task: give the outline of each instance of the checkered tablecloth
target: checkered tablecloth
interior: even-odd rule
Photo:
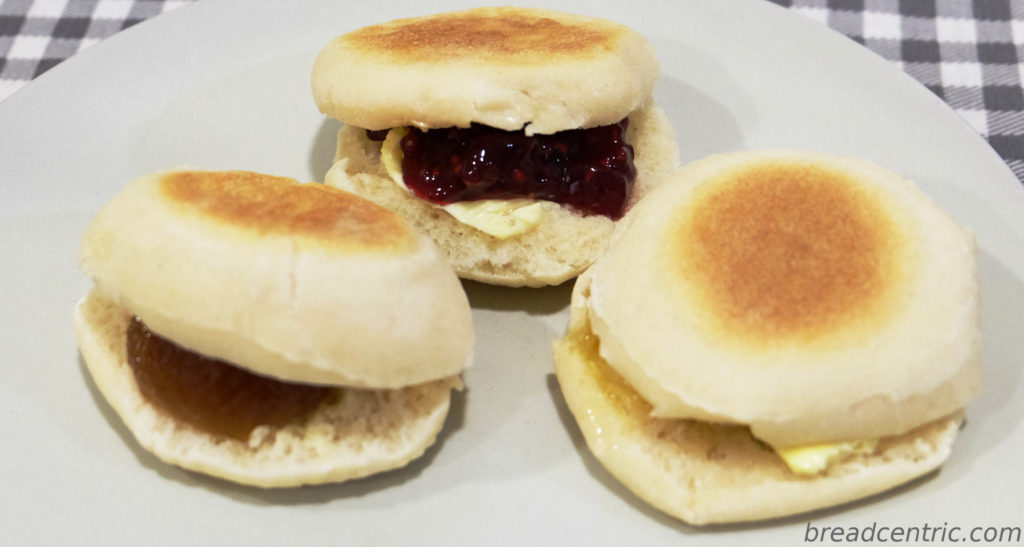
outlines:
[[[770,0],[824,24],[860,43],[904,70],[941,98],[982,135],[1003,158],[1020,180],[1024,182],[1024,42],[1024,0]]]
[[[952,106],[954,110],[977,130],[1005,160],[1020,180],[1024,180],[1024,0],[768,0],[827,25],[860,43],[907,72]],[[0,0],[0,101],[38,75],[81,50],[133,24],[197,0]]]

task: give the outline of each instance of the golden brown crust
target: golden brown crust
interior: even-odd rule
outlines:
[[[608,251],[576,283],[588,280],[589,288],[574,305],[587,307],[593,330],[601,339],[601,355],[651,403],[656,416],[748,424],[756,437],[777,447],[897,435],[964,407],[980,388],[976,247],[973,238],[907,179],[867,161],[792,150],[760,150],[716,155],[689,164],[629,210]]]
[[[610,51],[624,31],[612,26],[607,29],[565,20],[556,20],[531,10],[504,7],[479,9],[418,18],[404,19],[362,28],[346,36],[345,40],[351,47],[367,53],[374,53],[413,62],[441,62],[454,59],[488,62],[499,59],[503,62],[535,62],[539,58],[547,58],[553,61],[561,58],[583,56]]]
[[[839,331],[848,332],[858,325],[884,325],[883,317],[907,276],[901,274],[900,261],[906,237],[896,226],[877,195],[872,195],[847,174],[822,166],[779,161],[757,164],[722,177],[709,185],[679,212],[672,240],[681,278],[717,328],[750,345],[785,339],[807,343]]]
[[[322,185],[300,184],[292,179],[244,171],[175,171],[161,176],[160,191],[171,202],[203,217],[226,223],[259,237],[271,234],[301,237],[348,250],[397,250],[410,248],[416,240],[406,224],[390,211],[352,194]]]
[[[528,136],[616,123],[649,99],[659,70],[654,48],[642,35],[624,25],[598,18],[549,10],[505,7],[476,9],[394,21],[359,29],[335,38],[322,49],[314,63],[311,78],[313,96],[320,111],[354,127],[377,130],[409,125],[421,128],[464,127],[478,123],[505,130],[525,130]]]

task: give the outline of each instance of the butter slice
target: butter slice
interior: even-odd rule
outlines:
[[[503,239],[526,232],[540,224],[544,214],[543,203],[530,199],[516,199],[512,200],[479,200],[454,203],[441,206],[448,212],[462,223],[467,224],[498,238]]]
[[[504,239],[527,232],[540,224],[544,215],[545,203],[533,199],[524,198],[506,200],[490,199],[459,202],[439,206],[461,222],[500,239]],[[399,141],[410,131],[406,126],[390,129],[382,145],[381,160],[390,177],[406,191],[410,191],[404,182],[402,171],[402,153]]]
[[[400,147],[400,141],[411,130],[407,127],[397,127],[389,130],[382,144],[381,155],[381,159],[384,166],[390,177],[397,183],[407,191],[410,191],[404,183],[404,179],[402,175],[402,160],[404,155]]]
[[[783,448],[776,448],[776,451],[794,473],[805,475],[811,475],[823,472],[830,466],[850,456],[862,454],[869,454],[874,451],[877,444],[876,440],[863,440],[849,442],[806,445]]]

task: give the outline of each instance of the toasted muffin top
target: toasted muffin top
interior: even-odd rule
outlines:
[[[159,180],[159,190],[165,199],[197,216],[229,225],[257,237],[273,234],[314,240],[320,244],[343,247],[348,251],[396,250],[410,247],[416,241],[409,226],[392,212],[353,194],[320,184],[299,184],[292,179],[245,171],[198,171],[186,170],[166,173]]]
[[[503,7],[475,9],[393,21],[366,27],[339,36],[324,47],[315,61],[311,80],[314,98],[321,111],[350,125],[376,130],[408,125],[423,128],[466,127],[475,122],[501,129],[543,134],[616,123],[645,103],[650,97],[659,70],[653,47],[637,32],[621,24],[597,18],[540,9]]]
[[[775,161],[745,167],[709,182],[674,215],[677,221],[670,236],[671,253],[678,266],[679,286],[686,286],[716,331],[748,344],[775,344],[783,340],[808,343],[838,331],[886,324],[882,315],[891,311],[907,277],[903,269],[910,266],[905,254],[907,234],[895,223],[884,202],[847,173],[824,166]]]
[[[341,42],[365,54],[378,55],[411,63],[423,62],[434,63],[458,60],[486,63],[547,63],[561,59],[606,53],[614,49],[619,41],[630,31],[625,27],[595,19],[571,18],[542,11],[502,7],[498,8],[481,8],[462,12],[446,13],[420,18],[402,19],[362,28],[340,38]]]
[[[141,319],[152,331],[189,350],[279,379],[320,384],[393,389],[455,375],[470,364],[474,337],[469,303],[458,278],[431,241],[396,215],[364,198],[317,183],[301,184],[291,179],[239,171],[218,172],[181,169],[145,175],[129,183],[96,214],[84,235],[79,262],[93,279],[99,294]]]
[[[689,164],[639,202],[622,221],[623,227],[604,256],[576,282],[583,288],[575,304],[585,309],[603,357],[651,403],[653,415],[747,424],[757,437],[775,446],[862,439],[898,434],[962,408],[980,388],[977,265],[974,239],[907,179],[867,161],[798,151],[771,150],[720,154]]]

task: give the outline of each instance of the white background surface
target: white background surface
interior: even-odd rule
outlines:
[[[624,490],[587,452],[554,380],[549,344],[564,332],[570,286],[518,291],[467,283],[478,332],[477,357],[438,444],[407,469],[347,484],[280,491],[253,490],[168,467],[140,449],[96,391],[78,355],[71,325],[71,309],[91,284],[76,268],[76,252],[84,227],[98,208],[133,176],[166,167],[243,168],[309,180],[321,179],[332,157],[337,123],[319,115],[309,92],[309,72],[315,55],[332,37],[366,24],[471,4],[353,3],[318,1],[268,3],[216,0],[185,7],[116,35],[55,68],[0,105],[0,253],[0,351],[0,477],[0,526],[4,544],[375,544],[576,544],[603,545],[800,543],[808,522],[821,526],[1021,526],[1024,390],[1020,384],[1024,359],[1024,190],[996,154],[938,99],[902,73],[841,36],[765,2],[623,2],[605,8],[582,3],[559,5],[559,9],[601,15],[636,27],[653,42],[663,67],[655,95],[675,126],[683,160],[743,148],[792,147],[870,158],[911,178],[979,237],[986,392],[969,408],[968,423],[943,471],[891,493],[846,507],[764,524],[695,529],[659,514]]]

